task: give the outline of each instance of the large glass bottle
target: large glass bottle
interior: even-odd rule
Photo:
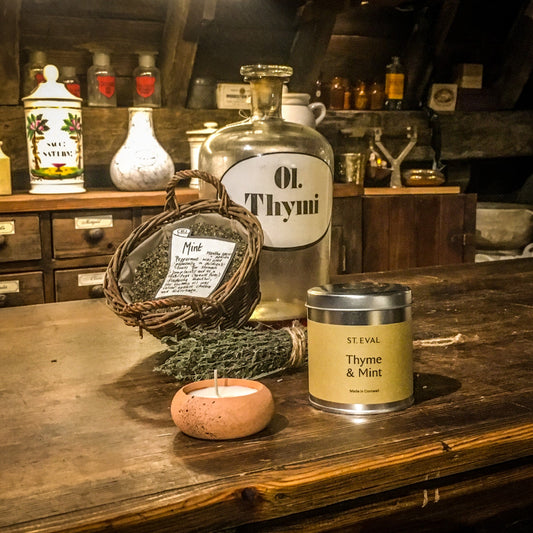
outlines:
[[[333,151],[326,139],[314,129],[304,125],[284,121],[281,116],[282,88],[292,74],[292,67],[269,65],[250,65],[241,67],[241,73],[251,86],[252,114],[249,119],[219,129],[206,140],[200,149],[199,168],[220,178],[233,201],[246,207],[259,218],[265,235],[265,243],[259,260],[261,299],[251,319],[263,321],[282,321],[306,316],[305,304],[307,288],[328,282],[333,177]],[[209,196],[203,181],[200,185],[200,196]]]

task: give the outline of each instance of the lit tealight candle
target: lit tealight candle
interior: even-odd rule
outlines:
[[[171,406],[171,414],[174,422],[183,433],[193,437],[214,440],[222,440],[238,438],[248,436],[263,430],[269,423],[274,413],[274,402],[271,393],[268,388],[256,381],[241,379],[224,378],[218,379],[215,373],[215,379],[201,381],[189,384],[180,389],[174,396]]]

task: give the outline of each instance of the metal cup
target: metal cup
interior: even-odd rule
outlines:
[[[363,191],[364,185],[365,168],[367,161],[367,154],[363,153],[344,153],[335,155],[335,181],[345,183],[353,183]]]

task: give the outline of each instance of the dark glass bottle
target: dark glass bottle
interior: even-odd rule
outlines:
[[[388,110],[398,110],[402,109],[404,94],[404,90],[405,76],[403,67],[398,56],[394,56],[391,63],[386,68],[385,97],[385,108]]]

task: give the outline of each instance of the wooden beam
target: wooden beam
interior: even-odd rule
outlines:
[[[184,107],[186,103],[188,90],[197,50],[199,31],[199,26],[201,22],[205,4],[205,0],[169,0],[166,22],[164,28],[160,54],[161,62],[162,93],[164,104],[169,107]],[[207,5],[209,12],[213,12],[212,0]]]
[[[293,43],[290,55],[289,64],[293,67],[294,71],[290,86],[292,92],[311,92],[314,84],[319,77],[322,62],[326,53],[335,22],[337,13],[342,9],[343,1],[335,0],[330,2],[323,0],[309,0],[303,7],[300,17],[299,24]]]
[[[518,17],[509,35],[504,55],[505,59],[499,79],[495,82],[495,87],[498,92],[500,108],[505,109],[512,109],[518,100],[533,71],[533,0],[530,0],[524,10]]]
[[[424,96],[433,70],[435,60],[440,54],[449,31],[457,13],[460,0],[448,0],[440,5],[434,4],[423,7],[407,44],[404,61],[407,66],[405,96],[405,109],[416,109]]]
[[[16,105],[19,101],[20,76],[19,55],[20,30],[19,25],[21,9],[21,0],[0,0],[0,79],[2,82],[0,85],[0,105]]]

